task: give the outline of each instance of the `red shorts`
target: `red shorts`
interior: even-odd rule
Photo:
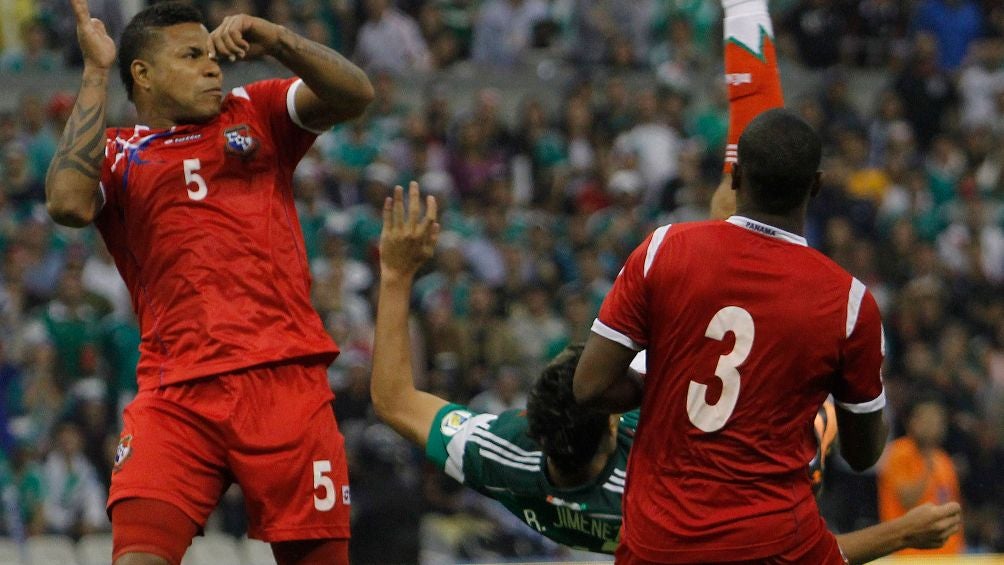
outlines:
[[[324,364],[294,362],[271,365],[141,392],[124,411],[124,424],[111,481],[108,509],[121,500],[131,498],[157,499],[176,506],[202,527],[224,492],[233,481],[243,489],[249,520],[249,536],[269,542],[349,537],[349,486],[343,439],[335,421]]]

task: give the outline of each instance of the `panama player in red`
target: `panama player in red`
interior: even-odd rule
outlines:
[[[812,421],[825,398],[832,393],[836,398],[842,456],[858,471],[873,465],[881,453],[886,432],[881,410],[886,402],[879,372],[884,352],[878,305],[862,284],[821,254],[807,246],[802,234],[808,198],[819,190],[820,139],[805,122],[785,110],[770,110],[753,119],[740,138],[733,180],[739,211],[727,220],[659,227],[630,257],[602,307],[573,379],[578,402],[616,412],[641,402],[641,419],[629,463],[619,563],[752,562],[842,564],[838,545],[820,517],[804,467],[816,452]],[[647,348],[647,374],[641,399],[624,373],[637,351]]]
[[[85,64],[80,93],[46,180],[47,209],[56,222],[73,226],[96,224],[130,290],[142,333],[138,397],[127,407],[109,495],[116,565],[178,563],[231,481],[239,483],[245,493],[252,537],[269,541],[279,564],[348,563],[350,496],[344,450],[331,408],[325,368],[339,352],[310,303],[310,279],[291,189],[292,172],[319,132],[362,113],[374,94],[366,75],[337,53],[265,20],[243,15],[229,17],[210,35],[197,10],[180,3],[159,3],[137,14],[125,30],[120,43],[119,72],[142,125],[105,130],[106,84],[116,49],[100,21],[89,17],[86,0],[72,0]],[[224,92],[217,56],[233,60],[269,54],[301,78],[262,81]]]

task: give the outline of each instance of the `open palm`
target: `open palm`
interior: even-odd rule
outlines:
[[[115,43],[109,35],[103,23],[99,20],[90,16],[86,0],[70,0],[75,15],[78,40],[83,56],[85,64],[92,65],[102,68],[109,68],[115,63],[116,50]]]

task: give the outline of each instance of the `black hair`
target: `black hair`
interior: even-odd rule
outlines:
[[[820,138],[805,121],[792,112],[782,109],[771,109],[757,116],[744,130],[738,142],[738,163],[743,183],[757,209],[762,212],[779,215],[789,213],[803,204],[812,188],[821,160],[822,147]]]
[[[527,404],[528,435],[540,444],[543,453],[561,472],[572,473],[580,472],[593,459],[609,429],[609,415],[580,407],[575,402],[572,385],[573,377],[583,350],[583,344],[569,346],[556,357],[544,370],[531,391]]]
[[[118,52],[118,60],[120,77],[126,90],[128,98],[132,102],[134,81],[131,72],[131,65],[135,59],[140,58],[149,45],[154,36],[157,29],[185,23],[203,23],[203,16],[197,8],[181,2],[160,2],[152,5],[136,14],[125,28],[121,36]]]

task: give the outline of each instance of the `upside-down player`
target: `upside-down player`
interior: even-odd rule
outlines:
[[[411,442],[424,448],[429,459],[450,476],[481,493],[499,501],[524,523],[552,540],[571,547],[610,554],[617,550],[621,520],[621,504],[627,458],[634,440],[637,412],[612,416],[576,407],[572,392],[572,379],[582,347],[569,347],[551,362],[534,384],[526,410],[510,410],[498,415],[473,413],[469,409],[416,389],[413,384],[408,326],[410,296],[415,273],[432,254],[438,232],[435,201],[429,197],[425,216],[420,216],[421,202],[416,184],[411,185],[407,215],[400,187],[384,209],[384,226],[380,244],[381,272],[371,395],[378,416]],[[862,563],[905,547],[938,547],[960,524],[958,504],[920,506],[902,518],[838,537],[840,545],[853,563]]]
[[[293,169],[321,130],[362,113],[374,94],[364,73],[335,52],[265,20],[244,15],[229,17],[210,35],[198,11],[182,3],[157,3],[136,15],[122,33],[118,70],[142,125],[106,129],[107,84],[117,49],[100,21],[89,17],[86,0],[72,0],[84,62],[81,90],[46,180],[47,207],[55,222],[77,227],[95,223],[129,288],[142,330],[138,396],[127,408],[108,500],[116,565],[177,564],[230,483],[239,482],[246,497],[251,536],[270,542],[279,564],[348,563],[349,491],[343,444],[331,409],[325,368],[339,352],[310,303],[310,281],[291,188]],[[269,54],[301,78],[260,81],[225,93],[217,56],[234,60]]]

